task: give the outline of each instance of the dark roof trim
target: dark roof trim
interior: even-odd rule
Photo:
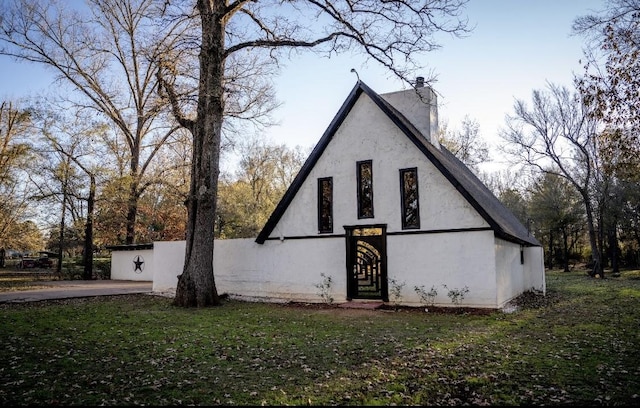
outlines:
[[[492,228],[496,236],[505,240],[527,246],[540,246],[539,242],[531,236],[510,211],[506,209],[473,173],[452,154],[442,146],[440,150],[434,146],[399,112],[383,98],[362,82],[358,81],[294,180],[256,239],[256,243],[263,244],[273,230],[337,130],[356,103],[363,91],[436,167]]]
[[[106,245],[106,249],[114,251],[123,251],[142,250],[153,249],[155,244],[151,243],[147,243],[145,244],[127,244],[107,246]]]
[[[362,86],[369,90],[365,92],[373,101],[392,121],[423,153],[472,206],[490,226],[494,231],[497,236],[505,240],[528,246],[534,244],[534,242],[524,240],[517,236],[509,233],[504,230],[499,222],[493,218],[471,193],[464,187],[458,179],[435,155],[432,149],[436,149],[407,119],[390,104],[366,85],[362,83]],[[456,170],[460,170],[461,166],[467,169],[462,163],[458,163]],[[477,183],[483,185],[481,181],[477,180]],[[447,150],[443,146],[441,149]],[[452,157],[457,161],[457,158]]]
[[[488,222],[492,229],[497,230],[499,226],[486,212],[482,206],[475,200],[453,175],[434,155],[423,141],[424,137],[420,136],[420,132],[409,122],[394,108],[385,100],[370,89],[367,95],[369,95],[373,101],[392,121],[418,148],[436,167],[449,181],[481,215],[483,219]]]
[[[316,163],[337,130],[349,113],[355,104],[360,94],[363,92],[362,83],[358,81],[348,96],[345,101],[304,164],[265,224],[255,241],[262,245],[272,232],[278,222],[306,179],[308,175]]]
[[[443,229],[429,230],[404,230],[400,231],[386,232],[387,236],[419,235],[444,234],[467,232],[494,231],[491,227],[478,227],[474,228]],[[345,238],[347,234],[339,234],[323,235],[319,234],[317,235],[295,236],[285,236],[281,238],[284,240],[319,239],[334,238]],[[371,228],[377,228],[386,227],[387,224],[379,224],[374,225],[359,225],[343,226],[344,229]],[[265,240],[268,241],[277,241],[281,239],[278,237],[270,237]]]

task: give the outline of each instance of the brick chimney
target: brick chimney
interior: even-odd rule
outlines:
[[[437,96],[430,86],[425,86],[423,77],[416,77],[415,89],[394,92],[379,95],[383,98],[406,117],[422,134],[429,142],[439,149],[440,145],[438,141],[438,123]]]

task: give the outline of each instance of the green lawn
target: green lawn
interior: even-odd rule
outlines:
[[[469,405],[628,405],[640,403],[640,277],[637,271],[623,272],[620,277],[594,281],[582,271],[547,273],[547,298],[530,298],[514,313],[471,314],[432,313],[421,310],[345,310],[327,306],[309,307],[229,301],[219,308],[183,309],[171,306],[171,299],[147,295],[136,295],[33,303],[0,305],[0,406],[23,405]]]

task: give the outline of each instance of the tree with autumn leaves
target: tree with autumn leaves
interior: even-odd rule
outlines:
[[[620,178],[640,181],[640,0],[610,0],[599,13],[580,17],[575,20],[573,27],[574,32],[583,36],[589,41],[585,52],[584,75],[576,78],[576,83],[592,116],[603,122],[606,126],[601,135],[600,146],[606,171]]]

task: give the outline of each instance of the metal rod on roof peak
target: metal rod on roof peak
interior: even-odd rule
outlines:
[[[350,72],[355,73],[357,77],[357,80],[360,81],[359,75],[358,75],[357,71],[353,68],[351,68]]]

